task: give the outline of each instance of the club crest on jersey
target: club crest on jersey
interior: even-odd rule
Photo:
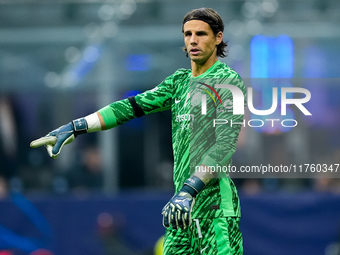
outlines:
[[[202,93],[200,92],[198,92],[194,94],[191,99],[191,104],[192,106],[196,106],[200,104],[201,102]]]

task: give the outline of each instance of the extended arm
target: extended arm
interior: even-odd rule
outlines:
[[[30,145],[33,149],[44,145],[46,148],[50,157],[56,159],[60,153],[64,145],[72,142],[78,135],[93,132],[110,129],[119,125],[123,124],[132,119],[154,112],[169,109],[172,96],[172,78],[170,76],[154,89],[147,91],[136,96],[130,97],[113,103],[88,116],[75,120],[52,131],[42,138],[32,141]]]

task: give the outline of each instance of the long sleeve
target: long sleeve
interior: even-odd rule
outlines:
[[[138,107],[141,110],[143,114],[148,114],[154,112],[163,111],[171,108],[171,104],[174,87],[174,79],[176,78],[177,72],[174,73],[174,74],[168,77],[156,87],[150,90],[144,92],[135,96],[134,99],[137,105],[134,107]],[[136,112],[134,108],[129,99],[124,99],[112,103],[109,105],[99,110],[99,112],[102,116],[105,123],[106,129],[109,129],[127,122],[128,121],[137,117]]]

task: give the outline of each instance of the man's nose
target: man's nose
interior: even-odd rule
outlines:
[[[197,44],[197,36],[196,35],[192,35],[190,39],[190,43],[193,44]]]

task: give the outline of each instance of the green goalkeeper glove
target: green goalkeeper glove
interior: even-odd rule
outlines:
[[[163,217],[163,223],[164,227],[169,228],[171,224],[173,229],[177,229],[179,228],[186,229],[191,223],[191,212],[195,202],[195,198],[198,193],[203,190],[205,185],[204,182],[197,177],[193,176],[186,181],[180,191],[172,197],[170,201],[165,205],[162,211]]]
[[[45,136],[31,142],[30,147],[35,148],[39,147],[44,145],[45,146],[50,157],[56,159],[60,153],[63,146],[70,143],[80,134],[87,133],[88,127],[87,122],[84,118],[80,118],[58,128],[52,131]]]

